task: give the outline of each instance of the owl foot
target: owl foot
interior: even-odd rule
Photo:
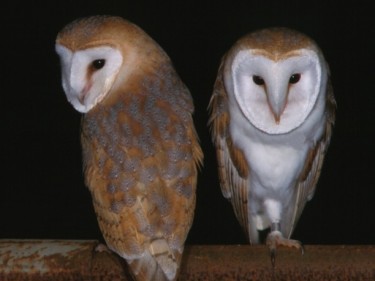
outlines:
[[[100,243],[95,247],[94,251],[95,249],[95,252],[101,253],[102,252],[106,252],[111,253],[111,250],[104,244]]]
[[[301,250],[301,254],[303,255],[304,253],[304,249],[302,244],[300,241],[284,238],[281,232],[277,230],[274,230],[269,233],[266,240],[266,244],[268,247],[270,251],[271,261],[273,268],[275,268],[276,252],[277,247],[281,246],[295,248]]]

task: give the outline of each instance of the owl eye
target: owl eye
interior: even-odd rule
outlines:
[[[253,82],[257,85],[264,85],[265,83],[265,82],[262,77],[261,77],[257,75],[253,75]]]
[[[290,85],[291,84],[295,84],[300,80],[301,76],[301,75],[297,73],[292,75],[291,76],[289,80]]]
[[[105,59],[96,59],[98,60],[94,60],[92,63],[93,68],[94,66],[94,69],[98,70],[104,67],[105,63]]]

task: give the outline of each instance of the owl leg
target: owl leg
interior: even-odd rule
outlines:
[[[271,231],[268,235],[266,240],[266,244],[269,248],[271,257],[271,261],[273,268],[275,267],[276,253],[276,249],[278,246],[282,246],[295,248],[301,250],[301,254],[303,255],[304,253],[304,249],[302,244],[300,241],[284,238],[280,230],[280,223],[278,222],[274,222],[271,226]]]

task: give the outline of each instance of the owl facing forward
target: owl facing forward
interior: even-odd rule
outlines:
[[[290,246],[302,249],[302,245],[297,241],[289,239],[305,205],[313,196],[326,151],[330,141],[332,128],[335,118],[335,101],[329,77],[329,70],[321,51],[313,40],[298,32],[284,28],[272,28],[258,31],[247,35],[237,41],[223,58],[218,73],[209,107],[211,111],[210,122],[213,141],[216,148],[221,189],[224,196],[231,201],[237,218],[248,236],[250,243],[259,243],[259,231],[270,228],[266,241],[270,249],[273,264],[277,246]]]
[[[84,113],[81,124],[81,138],[83,157],[85,182],[91,193],[94,207],[100,228],[108,247],[127,261],[136,280],[176,280],[178,273],[185,240],[192,223],[195,205],[195,194],[197,175],[197,166],[202,160],[202,154],[192,120],[193,106],[192,99],[189,92],[176,73],[167,55],[157,44],[137,26],[119,17],[103,16],[95,16],[78,20],[69,24],[60,31],[56,40],[56,50],[60,58],[62,69],[62,85],[68,100],[78,112]]]

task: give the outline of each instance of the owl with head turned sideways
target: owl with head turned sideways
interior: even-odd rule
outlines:
[[[185,241],[193,220],[196,195],[197,170],[202,161],[203,156],[192,119],[193,103],[190,93],[177,74],[169,58],[159,45],[137,26],[119,17],[107,16],[93,16],[74,21],[66,26],[58,33],[55,47],[61,62],[62,85],[67,98],[76,110],[83,113],[81,125],[81,138],[85,184],[90,190],[100,229],[108,247],[126,260],[133,276],[136,280],[177,280]]]
[[[307,201],[313,197],[324,159],[330,140],[335,117],[336,105],[330,80],[329,68],[320,49],[312,39],[301,33],[287,28],[270,28],[260,30],[246,35],[238,40],[223,57],[218,73],[209,107],[211,113],[209,122],[213,141],[216,148],[221,189],[224,197],[230,200],[237,218],[247,235],[250,243],[260,243],[260,231],[270,229],[266,241],[271,253],[272,264],[275,265],[276,248],[280,246],[296,247],[303,251],[302,243],[289,239]]]

